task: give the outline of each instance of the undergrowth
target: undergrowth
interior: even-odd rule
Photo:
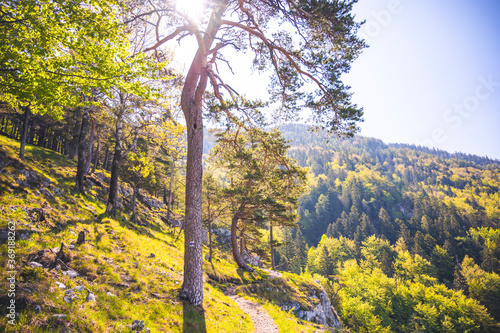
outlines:
[[[213,262],[204,261],[204,302],[202,307],[194,307],[180,300],[178,296],[182,283],[183,259],[183,236],[176,237],[177,231],[163,224],[156,213],[141,211],[142,225],[129,223],[130,213],[125,207],[113,217],[105,215],[105,194],[97,188],[89,189],[87,195],[78,194],[74,191],[76,163],[63,155],[27,144],[25,162],[17,158],[18,143],[0,135],[0,229],[6,230],[9,225],[15,224],[16,240],[14,266],[9,270],[8,243],[1,244],[0,271],[0,332],[130,332],[134,320],[143,320],[145,326],[152,332],[254,332],[252,320],[223,292],[229,285],[244,285],[248,294],[255,290],[255,297],[273,317],[282,332],[312,332],[315,326],[298,321],[292,314],[282,311],[275,303],[264,301],[268,297],[275,297],[279,300],[279,293],[272,294],[261,291],[270,283],[282,288],[281,281],[269,282],[269,273],[258,269],[252,273],[244,272],[237,268],[227,252],[216,250]],[[16,312],[15,326],[9,325],[8,311],[9,271],[15,272],[16,280],[15,298]],[[307,303],[307,295],[300,292],[300,281],[287,277],[285,288],[294,292],[300,302]],[[46,267],[55,256],[62,243],[70,259],[51,269]],[[67,290],[82,285],[84,290],[74,292],[75,297],[70,303],[64,300]],[[85,243],[76,246],[77,235],[81,232],[85,233]],[[41,260],[45,268],[31,267],[30,261]],[[77,277],[71,278],[64,274],[67,269],[78,273]],[[95,296],[95,301],[86,301],[90,292]],[[44,213],[44,219],[40,219],[40,208]],[[100,170],[107,177],[107,172]]]

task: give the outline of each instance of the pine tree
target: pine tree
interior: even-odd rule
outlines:
[[[385,235],[392,243],[396,241],[396,233],[394,228],[390,217],[387,211],[382,207],[379,212],[378,216],[379,224],[379,228],[378,233],[381,234]]]
[[[211,152],[210,163],[227,171],[226,176],[230,181],[224,191],[227,198],[232,203],[231,239],[234,261],[243,269],[249,271],[254,270],[245,263],[238,248],[236,231],[240,230],[258,235],[266,222],[290,226],[295,224],[297,217],[296,210],[298,203],[298,199],[304,190],[305,182],[305,172],[286,156],[287,145],[280,132],[276,130],[267,132],[261,129],[240,127],[233,131],[229,130],[218,134],[218,143]]]
[[[324,276],[325,277],[330,277],[333,273],[333,265],[331,260],[329,256],[328,250],[326,246],[323,246],[317,250],[319,251],[318,256],[316,259],[316,269],[317,273]]]
[[[299,227],[298,226],[295,239],[293,242],[293,248],[294,252],[292,262],[292,273],[300,274],[305,268],[307,263],[307,254],[309,249],[304,237]]]

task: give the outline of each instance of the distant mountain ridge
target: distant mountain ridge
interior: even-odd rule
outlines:
[[[341,142],[345,141],[350,142],[355,142],[356,138],[366,138],[378,142],[382,148],[388,147],[406,149],[410,149],[416,151],[434,155],[444,159],[450,159],[454,158],[470,162],[476,163],[480,165],[496,164],[500,165],[500,160],[478,155],[459,152],[450,153],[450,152],[438,149],[413,144],[399,143],[385,143],[379,139],[359,135],[349,139],[338,139],[325,133],[319,132],[312,132],[308,130],[310,126],[303,124],[288,124],[280,127],[284,137],[288,140],[290,140],[290,145],[294,146],[306,144],[312,144],[328,148],[328,143],[338,141],[336,142]]]

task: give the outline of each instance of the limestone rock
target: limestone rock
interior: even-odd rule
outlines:
[[[227,228],[222,227],[220,228],[214,228],[213,227],[212,232],[216,237],[216,241],[220,244],[229,244],[231,241],[231,233],[229,229]]]
[[[326,327],[330,327],[336,329],[341,329],[341,324],[338,315],[332,307],[327,295],[325,291],[321,290],[319,294],[319,301],[313,309],[304,309],[300,303],[293,301],[282,304],[281,308],[286,311],[292,310],[297,317],[304,320],[316,323],[322,325]],[[318,298],[315,294],[309,297],[318,300]]]
[[[143,330],[145,326],[145,325],[143,320],[134,320],[132,324],[132,331],[136,331],[139,332]]]
[[[78,273],[72,270],[68,270],[62,273],[70,278],[74,278],[78,276]]]
[[[243,251],[242,256],[244,261],[248,264],[252,266],[261,267],[263,267],[263,265],[262,261],[260,257],[254,254],[249,254],[245,251]]]
[[[92,302],[96,301],[96,297],[93,293],[89,293],[86,298],[86,302]]]
[[[38,267],[43,268],[43,265],[37,262],[33,261],[28,264],[33,267]]]

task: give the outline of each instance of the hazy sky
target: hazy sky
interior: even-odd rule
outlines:
[[[358,21],[367,20],[360,32],[370,46],[353,65],[351,72],[345,78],[345,82],[351,85],[354,93],[353,100],[365,110],[361,134],[382,139],[386,142],[412,143],[432,146],[453,152],[461,151],[500,159],[500,0],[433,0],[361,0],[354,6]]]
[[[353,101],[364,108],[365,114],[360,134],[381,139],[387,143],[410,143],[431,146],[452,152],[459,151],[500,159],[500,0],[361,0],[353,7],[358,21],[367,20],[359,33],[370,45],[354,63],[351,72],[344,76],[344,81],[352,87]],[[254,98],[265,95],[268,80],[251,73],[249,69],[251,57],[239,54],[232,63],[235,76],[224,70],[224,65],[219,68],[226,82],[242,93]],[[175,58],[185,62],[191,60],[194,54],[194,39],[191,46],[183,44]]]

